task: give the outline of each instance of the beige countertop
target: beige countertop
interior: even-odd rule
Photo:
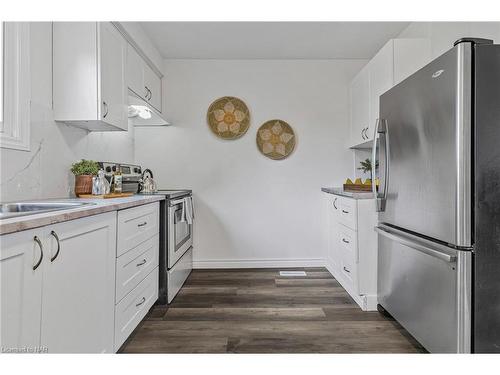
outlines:
[[[371,192],[348,192],[344,191],[341,187],[324,187],[320,189],[325,193],[332,194],[347,197],[355,199],[374,199],[374,194]]]
[[[68,198],[44,200],[34,200],[30,202],[72,202],[93,203],[75,208],[54,211],[3,219],[0,220],[0,235],[17,232],[30,229],[58,223],[107,212],[120,210],[155,202],[165,199],[163,195],[135,195],[130,197],[107,199],[88,199]]]

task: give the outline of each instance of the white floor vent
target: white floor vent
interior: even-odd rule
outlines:
[[[302,277],[307,276],[306,272],[304,271],[280,271],[280,276],[285,277]]]

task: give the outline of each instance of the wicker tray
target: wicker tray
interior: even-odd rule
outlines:
[[[372,185],[358,184],[343,184],[343,189],[344,191],[353,192],[372,192]]]

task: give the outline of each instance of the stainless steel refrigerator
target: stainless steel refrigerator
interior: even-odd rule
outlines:
[[[376,173],[381,185],[376,193],[379,213],[378,236],[378,301],[381,310],[388,312],[430,352],[500,352],[500,46],[483,39],[465,38],[456,42],[453,48],[381,96],[380,101],[380,118],[377,122],[372,158],[380,160]]]

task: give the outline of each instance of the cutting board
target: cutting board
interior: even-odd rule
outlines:
[[[79,198],[83,198],[100,199],[106,199],[119,198],[128,197],[134,195],[134,193],[132,192],[126,192],[122,193],[113,193],[101,195],[83,194],[79,195]]]

